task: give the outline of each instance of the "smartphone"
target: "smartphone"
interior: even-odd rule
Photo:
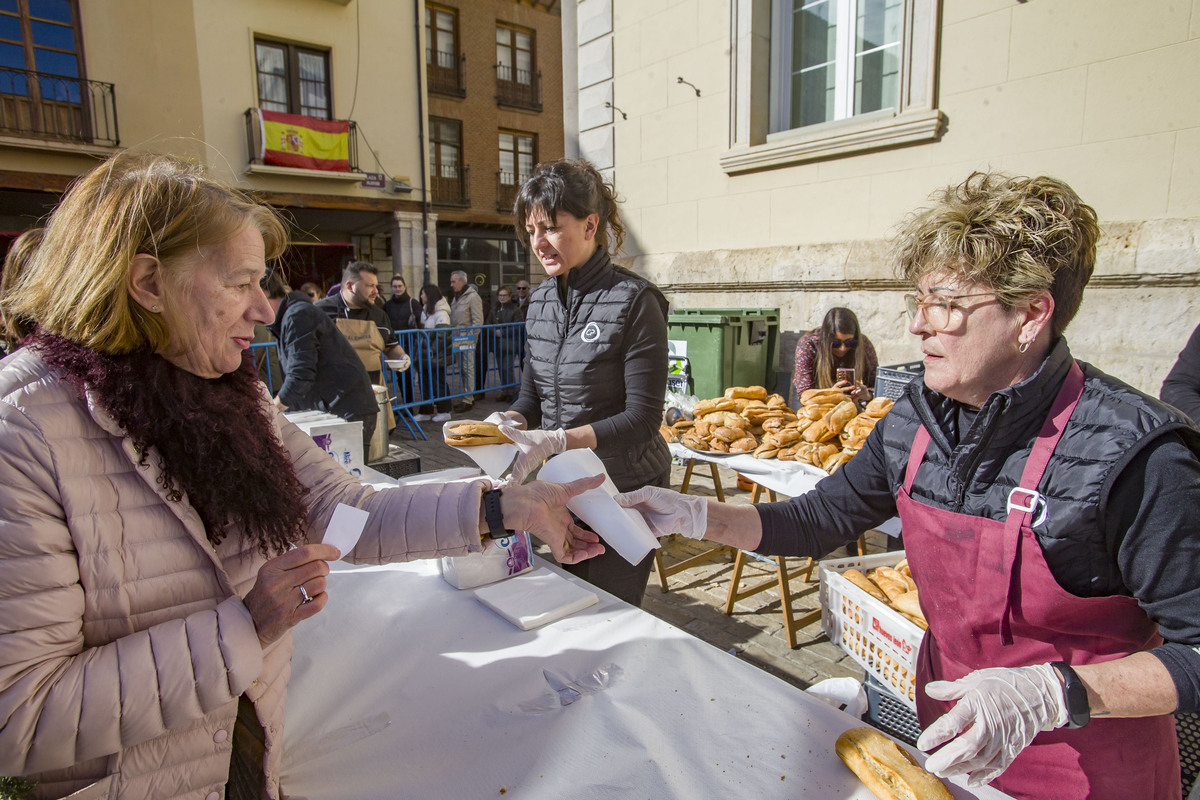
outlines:
[[[855,368],[838,368],[836,371],[836,376],[837,382],[845,381],[852,385],[855,383]]]

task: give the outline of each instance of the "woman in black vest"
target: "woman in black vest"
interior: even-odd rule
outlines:
[[[822,556],[896,514],[901,518],[909,567],[928,626],[917,657],[913,698],[924,730],[916,745],[932,752],[925,767],[943,776],[964,775],[973,786],[990,782],[1013,798],[1116,800],[1133,797],[1180,798],[1180,766],[1173,714],[1200,711],[1200,533],[1194,519],[1200,504],[1200,431],[1178,411],[1073,357],[1064,336],[1095,266],[1100,230],[1094,210],[1061,180],[975,173],[908,219],[898,241],[899,271],[916,291],[905,297],[911,335],[919,338],[925,367],[868,437],[860,453],[813,490],[786,502],[734,507],[649,487],[617,500],[642,512],[658,535],[680,533],[771,555]]]
[[[504,416],[521,424],[513,437],[521,451],[513,467],[513,480],[521,482],[550,456],[568,449],[591,448],[597,453],[617,488],[627,492],[647,485],[668,486],[670,474],[670,453],[659,433],[667,371],[667,303],[659,290],[641,277],[610,262],[609,251],[619,251],[625,233],[618,217],[614,193],[594,167],[583,160],[563,160],[541,165],[520,190],[515,205],[515,227],[549,275],[530,297],[527,318],[527,357],[518,398]],[[640,605],[654,555],[633,566],[610,548],[601,556],[565,568],[634,605]]]

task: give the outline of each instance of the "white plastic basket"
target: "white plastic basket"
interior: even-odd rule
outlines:
[[[893,566],[904,558],[904,551],[819,561],[820,598],[822,607],[822,627],[829,640],[840,647],[911,709],[915,711],[915,683],[918,651],[924,631],[899,613],[842,577],[841,573],[852,568],[865,572],[874,567]]]

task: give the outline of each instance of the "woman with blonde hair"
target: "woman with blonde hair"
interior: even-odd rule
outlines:
[[[25,231],[13,241],[4,260],[2,281],[0,279],[0,299],[11,295],[15,289],[19,279],[26,271],[29,263],[41,243],[44,230],[39,227]],[[7,352],[11,353],[22,346],[26,338],[33,333],[35,326],[32,320],[13,314],[5,315],[0,308],[0,335],[4,340]]]
[[[247,354],[256,324],[270,323],[273,312],[260,286],[267,260],[280,254],[288,237],[277,212],[172,156],[118,154],[75,183],[51,218],[26,280],[4,301],[4,311],[38,321],[38,330],[0,370],[0,715],[0,773],[35,781],[39,797],[61,797],[87,789],[92,797],[280,797],[279,776],[292,627],[323,610],[329,560],[381,562],[464,554],[484,548],[484,531],[533,529],[566,561],[600,552],[594,536],[573,527],[563,507],[568,497],[596,481],[508,488],[494,496],[487,481],[377,491],[361,485],[275,409]],[[356,506],[370,515],[358,545],[347,554],[320,542],[338,504]]]

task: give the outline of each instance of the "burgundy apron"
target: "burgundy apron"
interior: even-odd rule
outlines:
[[[1059,660],[1076,665],[1108,661],[1157,646],[1161,641],[1155,626],[1132,596],[1076,597],[1060,587],[1050,571],[1032,527],[1040,524],[1045,501],[1035,490],[1082,391],[1084,375],[1077,364],[1073,364],[1025,465],[1018,487],[1010,495],[1006,522],[929,507],[911,498],[911,487],[931,438],[923,425],[916,434],[897,504],[910,568],[920,590],[920,601],[929,625],[919,653],[916,702],[923,729],[954,705],[930,699],[922,689],[930,680],[955,680],[979,668],[1024,666]],[[1096,718],[1079,730],[1060,729],[1041,733],[991,785],[1017,798],[1128,800],[1133,797],[1178,800],[1181,796],[1180,768],[1173,716],[1122,719]]]

